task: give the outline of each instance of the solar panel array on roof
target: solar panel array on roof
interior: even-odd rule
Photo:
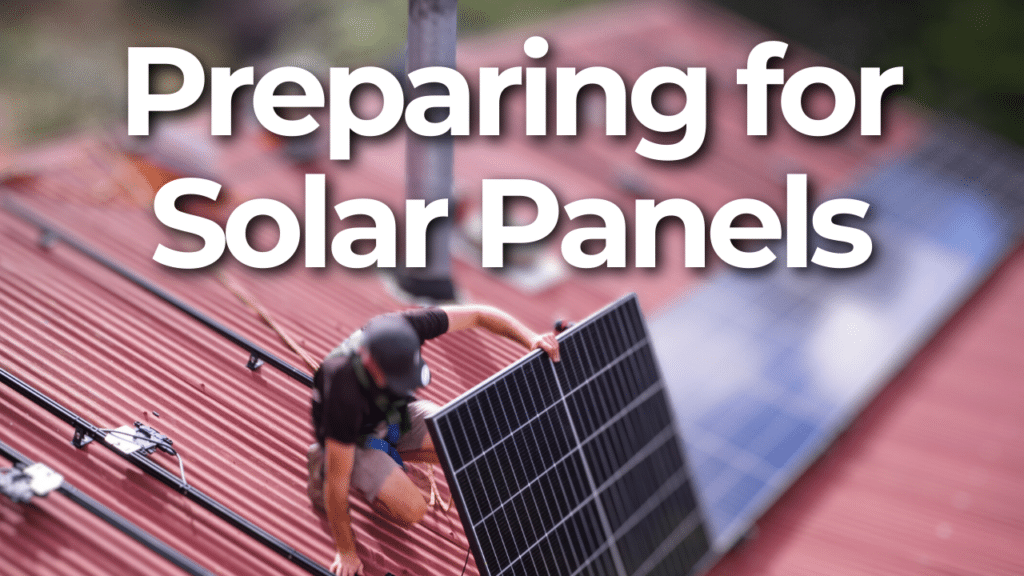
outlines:
[[[770,271],[721,273],[698,292],[660,313],[651,324],[651,332],[694,472],[696,491],[705,508],[713,541],[719,552],[730,548],[966,299],[1018,241],[1019,193],[1007,193],[1007,182],[1020,182],[1020,170],[981,159],[999,157],[988,150],[971,160],[971,146],[948,136],[924,148],[916,159],[888,167],[844,196],[865,200],[872,206],[862,226],[874,240],[874,254],[863,267],[840,271],[786,269],[778,263]],[[975,177],[951,168],[943,158],[971,168]]]
[[[560,335],[561,362],[553,363],[538,350],[452,402],[428,422],[481,573],[487,576],[553,574],[684,575],[698,570],[708,557],[709,545],[673,420],[636,297],[631,294]]]

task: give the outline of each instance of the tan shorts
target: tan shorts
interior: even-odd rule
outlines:
[[[393,471],[400,468],[392,457],[382,450],[357,446],[355,450],[353,469],[350,486],[358,491],[371,503],[375,500],[384,482]],[[407,432],[402,434],[396,447],[400,453],[418,449],[422,446],[428,434],[425,418],[440,409],[436,404],[425,400],[416,400],[407,406],[412,428]],[[308,482],[307,491],[314,509],[324,514],[323,486],[324,478],[324,463],[323,447],[315,443],[309,447],[307,455]],[[387,432],[387,424],[382,422],[372,435],[383,439]]]

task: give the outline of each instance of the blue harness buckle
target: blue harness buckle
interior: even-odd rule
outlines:
[[[387,454],[401,467],[405,469],[404,464],[397,450],[396,446],[401,434],[400,423],[390,423],[384,439],[372,437],[367,439],[365,443],[366,448],[381,450]]]

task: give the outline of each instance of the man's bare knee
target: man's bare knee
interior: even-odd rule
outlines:
[[[410,526],[420,521],[425,514],[428,506],[419,490],[412,482],[406,474],[400,470],[395,470],[386,480],[374,503],[374,508],[391,521],[403,526]]]
[[[421,494],[417,493],[415,498],[409,504],[405,509],[403,517],[399,519],[400,523],[406,526],[410,526],[415,524],[422,520],[426,513],[428,506]]]
[[[427,509],[426,502],[418,492],[412,493],[405,493],[400,496],[392,495],[381,495],[374,501],[374,508],[389,520],[403,527],[409,527],[423,519]]]

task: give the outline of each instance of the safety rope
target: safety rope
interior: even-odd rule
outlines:
[[[426,465],[427,469],[426,474],[428,478],[430,494],[429,495],[428,506],[436,506],[440,508],[445,512],[449,511],[452,503],[452,499],[450,494],[447,503],[443,501],[436,483],[433,465],[428,463]]]
[[[109,137],[82,147],[86,156],[100,171],[106,178],[106,184],[112,184],[115,189],[101,188],[101,182],[94,182],[89,185],[90,199],[98,203],[105,203],[119,197],[125,197],[132,206],[143,207],[150,204],[156,192],[152,184],[113,140]]]
[[[248,292],[237,282],[225,272],[221,271],[215,274],[220,282],[241,301],[255,311],[265,324],[273,330],[286,345],[302,359],[314,374],[319,367],[319,363],[307,352],[286,332],[276,323],[270,314],[255,298],[252,294]]]
[[[241,301],[255,311],[267,326],[271,328],[291,350],[301,357],[310,369],[315,373],[320,365],[300,346],[274,321],[269,312],[258,303],[254,296],[246,291],[225,272],[218,272],[217,276],[219,281]],[[445,514],[450,511],[452,503],[452,496],[445,502],[442,497],[436,483],[433,464],[427,463],[425,475],[429,483],[428,506],[440,508]],[[444,539],[449,539],[454,544],[461,546],[458,542],[450,539],[439,531],[430,530]],[[469,550],[467,546],[467,555]]]

